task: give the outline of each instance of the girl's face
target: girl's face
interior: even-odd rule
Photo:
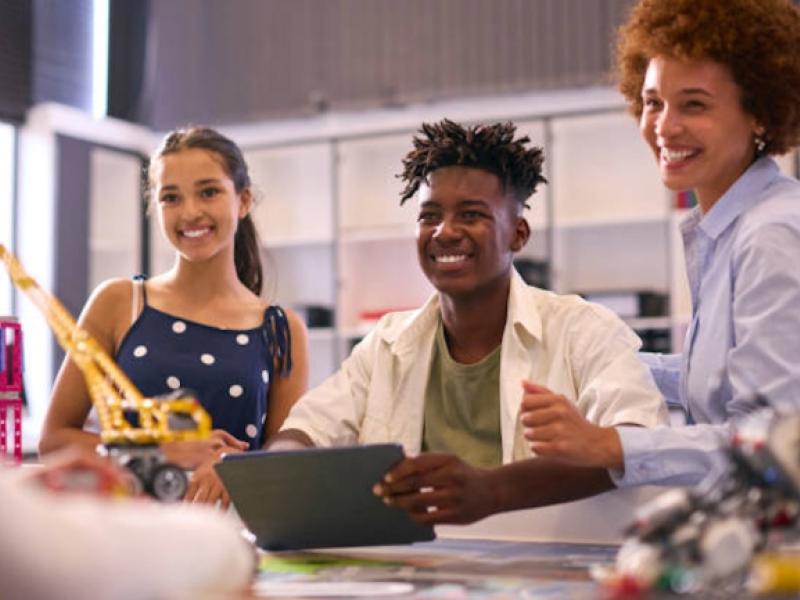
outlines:
[[[247,214],[251,207],[252,199],[249,189],[236,193],[234,183],[224,169],[221,160],[215,153],[201,149],[185,149],[158,158],[152,171],[154,196],[154,201],[158,209],[159,221],[165,236],[183,258],[192,261],[208,260],[222,252],[229,252],[232,260],[234,238],[239,220]]]
[[[755,158],[755,135],[763,132],[752,115],[745,112],[741,105],[741,91],[727,67],[710,60],[684,61],[658,55],[649,62],[642,91],[643,107],[640,123],[641,134],[652,149],[658,161],[662,180],[669,189],[676,191],[694,189],[702,210],[706,213],[748,167]]]

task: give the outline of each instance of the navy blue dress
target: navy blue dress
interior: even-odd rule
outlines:
[[[220,329],[173,316],[148,306],[143,286],[144,298],[143,310],[123,339],[116,356],[117,363],[142,393],[148,397],[169,393],[179,388],[191,389],[211,416],[213,429],[222,429],[250,444],[250,450],[259,448],[264,444],[268,394],[276,367],[279,376],[286,377],[291,369],[290,333],[285,313],[278,305],[266,308],[263,324],[257,328],[246,330]]]

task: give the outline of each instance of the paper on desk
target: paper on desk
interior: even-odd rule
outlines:
[[[374,597],[391,596],[411,593],[414,589],[413,585],[407,582],[347,581],[260,581],[255,583],[251,591],[256,597]]]

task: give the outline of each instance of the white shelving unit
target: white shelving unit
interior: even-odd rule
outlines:
[[[613,89],[603,88],[449,102],[353,114],[328,114],[301,120],[244,124],[223,129],[244,148],[261,199],[254,214],[265,248],[268,296],[280,304],[329,307],[334,313],[331,324],[310,329],[311,384],[315,384],[336,369],[352,341],[370,329],[364,313],[419,306],[432,290],[417,266],[414,242],[415,201],[399,206],[401,159],[411,146],[411,137],[422,121],[436,121],[446,116],[460,122],[490,122],[511,120],[545,150],[546,174],[550,181],[531,199],[532,238],[520,256],[551,262],[553,288],[561,293],[624,290],[650,290],[670,293],[668,315],[628,321],[634,328],[671,330],[673,347],[678,350],[691,312],[678,227],[683,212],[673,210],[673,197],[660,186],[655,161],[638,135],[636,124]],[[19,202],[15,218],[20,235],[15,248],[28,269],[46,288],[52,285],[53,238],[35,234],[53,229],[57,134],[94,143],[90,192],[90,284],[137,271],[140,260],[140,188],[136,155],[148,156],[161,136],[144,128],[109,119],[97,121],[80,112],[55,105],[43,105],[30,112],[29,122],[19,130]],[[37,311],[21,301],[15,306],[26,331],[26,379],[34,431],[43,417],[56,365],[51,361],[52,336]],[[151,273],[169,268],[175,258],[153,215],[149,220]],[[784,172],[797,175],[797,159],[793,154],[779,160]],[[0,207],[6,215],[8,189],[0,189]],[[0,286],[0,296],[8,296],[9,288]],[[6,240],[13,235],[6,222]],[[110,220],[94,222],[102,214]]]
[[[399,206],[401,160],[410,147],[416,123],[405,131],[360,128],[356,135],[340,131],[322,139],[270,141],[270,147],[258,149],[257,140],[245,151],[255,180],[266,198],[257,211],[257,224],[278,272],[277,301],[288,306],[323,305],[335,311],[334,326],[310,330],[313,385],[332,372],[345,356],[353,340],[365,335],[379,313],[421,306],[433,290],[418,268],[414,236],[416,207],[413,199]],[[617,108],[545,114],[533,119],[509,115],[475,120],[515,120],[519,130],[545,149],[547,175],[550,180],[531,200],[528,215],[533,234],[521,257],[550,261],[552,286],[559,293],[654,292],[669,296],[667,314],[650,317],[624,317],[633,329],[670,334],[673,348],[679,350],[691,309],[677,224],[686,212],[673,209],[674,196],[661,185],[656,162],[639,136],[638,126],[620,104]],[[794,173],[794,158],[782,160],[786,172]]]
[[[335,314],[333,326],[310,330],[312,385],[333,371],[349,349],[352,340],[363,335],[381,312],[419,307],[433,290],[418,268],[414,236],[416,207],[413,199],[399,206],[401,160],[411,147],[411,137],[418,122],[406,130],[343,132],[320,139],[271,141],[261,147],[256,139],[244,148],[253,179],[264,198],[255,213],[257,226],[277,272],[276,301],[291,307],[310,305],[329,307]],[[625,290],[667,293],[681,298],[680,264],[674,257],[670,197],[660,184],[655,162],[641,142],[635,123],[619,105],[618,109],[516,119],[519,131],[544,148],[549,182],[532,199],[528,216],[534,235],[520,256],[551,261],[554,288],[561,293]],[[673,325],[672,315],[629,321],[633,327],[669,330]],[[490,121],[514,118],[510,115],[484,119]]]

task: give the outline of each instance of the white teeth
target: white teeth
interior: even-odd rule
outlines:
[[[468,257],[462,253],[458,255],[444,255],[435,257],[436,262],[445,263],[455,263],[464,260]]]
[[[661,147],[661,155],[666,161],[671,162],[683,160],[695,154],[697,152],[694,150],[671,150],[667,148]]]
[[[182,232],[185,237],[193,238],[197,238],[209,232],[208,228],[203,229],[193,230],[185,230]]]

